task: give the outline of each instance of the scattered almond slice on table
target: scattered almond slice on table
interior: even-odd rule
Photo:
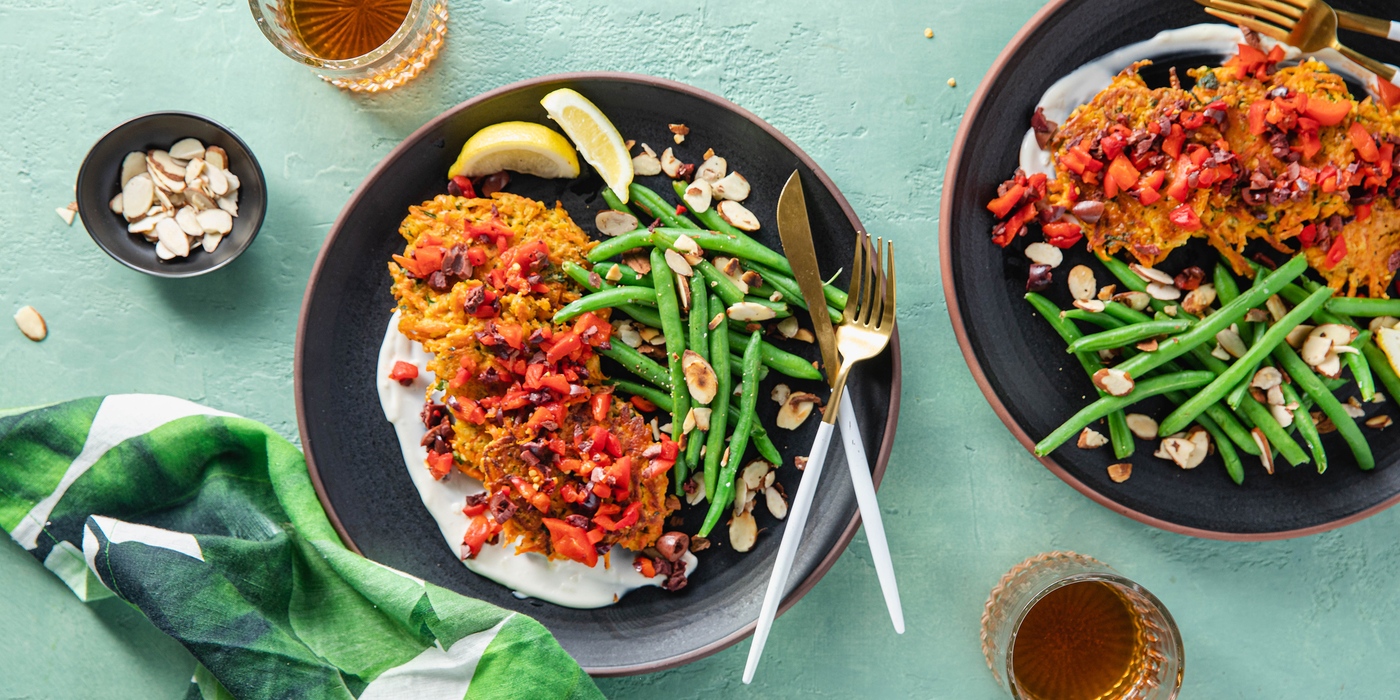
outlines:
[[[47,335],[47,328],[45,320],[32,306],[24,306],[15,314],[14,319],[18,327],[25,336],[31,340],[36,342],[44,340]]]
[[[111,210],[125,219],[129,232],[141,235],[156,245],[157,257],[163,261],[186,257],[199,247],[208,253],[214,252],[224,237],[232,231],[241,182],[228,168],[227,152],[216,146],[206,146],[195,138],[185,138],[175,142],[168,151],[156,149],[144,153],[137,151],[127,154],[122,163],[121,190],[110,202]],[[71,222],[71,214],[63,217]]]

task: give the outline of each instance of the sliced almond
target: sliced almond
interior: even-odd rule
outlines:
[[[634,348],[640,347],[642,343],[642,339],[636,327],[629,321],[624,321],[617,328],[618,335],[627,346]]]
[[[729,524],[729,536],[731,545],[736,552],[748,552],[755,543],[758,532],[757,525],[752,513],[746,512],[734,517]]]
[[[1304,362],[1311,366],[1316,367],[1327,359],[1332,347],[1332,340],[1324,334],[1319,334],[1315,328],[1303,344],[1300,351],[1300,355]]]
[[[705,407],[696,407],[691,410],[694,418],[696,428],[703,431],[708,431],[710,428],[710,423],[712,415],[712,409]]]
[[[684,490],[686,503],[693,506],[705,500],[706,496],[703,474],[696,474],[687,484]]]
[[[226,234],[212,233],[207,233],[201,239],[201,244],[206,253],[210,253],[214,252]]]
[[[623,275],[621,272],[621,265],[617,264],[613,264],[608,270],[608,271],[604,276],[605,279],[611,282],[617,282],[623,279]]]
[[[687,387],[692,398],[700,404],[709,404],[714,398],[718,388],[717,378],[711,365],[704,358],[694,351],[687,349],[680,360]]]
[[[1150,304],[1151,298],[1147,293],[1136,291],[1127,291],[1113,296],[1112,301],[1122,304],[1136,311],[1143,311]]]
[[[66,207],[56,207],[56,213],[64,220],[66,224],[71,226],[74,220],[76,213],[75,211]]]
[[[1270,317],[1269,313],[1262,309],[1255,308],[1247,310],[1245,317],[1245,321],[1251,323],[1265,323],[1269,321]]]
[[[1334,379],[1339,378],[1341,371],[1341,363],[1340,356],[1334,352],[1329,352],[1326,356],[1323,362],[1319,363],[1315,368],[1317,372],[1329,378]]]
[[[1096,299],[1084,300],[1076,299],[1073,303],[1074,306],[1082,310],[1092,313],[1099,313],[1104,311],[1105,307],[1105,302]]]
[[[776,313],[772,308],[753,302],[740,302],[730,306],[727,311],[728,317],[733,320],[744,322],[759,322],[776,318]]]
[[[1351,326],[1343,324],[1328,323],[1317,327],[1310,335],[1315,336],[1321,335],[1330,339],[1334,346],[1338,346],[1347,345],[1354,341],[1359,334],[1359,331]]]
[[[127,154],[124,159],[122,164],[120,181],[123,188],[135,176],[146,172],[146,155],[142,152],[134,151]]]
[[[710,156],[697,168],[694,174],[694,180],[704,180],[710,183],[714,183],[725,177],[727,170],[727,163],[724,158],[717,156]]]
[[[1136,343],[1135,346],[1138,350],[1145,352],[1154,352],[1159,349],[1159,342],[1156,338]]]
[[[1135,384],[1130,375],[1122,370],[1114,368],[1104,368],[1097,371],[1092,378],[1093,383],[1100,389],[1113,396],[1123,396],[1132,392]]]
[[[1148,282],[1155,282],[1164,285],[1174,286],[1175,281],[1173,277],[1165,273],[1154,268],[1141,265],[1137,263],[1131,263],[1129,266],[1132,271]]]
[[[236,192],[241,186],[241,181],[232,172],[227,169],[223,169],[222,173],[228,184],[228,189],[229,193]]]
[[[662,173],[662,168],[660,160],[654,155],[647,153],[643,153],[636,156],[632,159],[633,168],[635,175],[648,176],[653,176]]]
[[[617,236],[634,231],[639,228],[638,220],[632,214],[609,209],[599,212],[595,218],[595,224],[600,233],[609,236]]]
[[[1365,424],[1369,427],[1376,429],[1383,429],[1390,426],[1393,422],[1390,416],[1384,414],[1380,414],[1365,421]]]
[[[47,333],[46,323],[42,316],[31,306],[26,305],[18,310],[14,316],[14,320],[17,326],[26,337],[35,342],[45,340]]]
[[[1213,284],[1202,284],[1188,293],[1181,303],[1183,310],[1195,315],[1200,315],[1214,303],[1217,297],[1217,293]]]
[[[1150,282],[1147,286],[1146,292],[1153,298],[1164,301],[1171,301],[1181,298],[1181,290],[1173,284],[1162,284],[1155,282]]]
[[[711,182],[697,178],[685,188],[683,198],[690,211],[697,213],[702,213],[709,210],[712,201]]]
[[[209,184],[209,193],[216,197],[225,195],[229,190],[229,183],[221,169],[207,168],[205,175]]]
[[[197,217],[201,228],[207,233],[215,233],[226,234],[231,231],[233,223],[232,216],[227,212],[220,209],[210,209],[198,212]]]
[[[1107,444],[1108,440],[1105,436],[1098,432],[1086,427],[1081,432],[1077,441],[1077,446],[1082,449],[1094,449]]]
[[[202,159],[205,153],[205,147],[198,139],[192,138],[185,138],[173,144],[168,152],[171,158],[189,161],[193,159]]]
[[[177,177],[169,174],[157,166],[152,159],[148,157],[147,162],[147,174],[158,187],[169,192],[182,192],[187,188],[183,178],[183,174]]]
[[[197,188],[187,188],[187,190],[183,193],[187,203],[195,208],[199,212],[223,208],[215,203],[214,199],[209,196]],[[231,216],[236,214],[236,205],[231,212],[225,209]],[[221,201],[233,195],[227,195],[218,199]],[[236,196],[234,201],[236,204]]]
[[[174,253],[172,252],[157,240],[156,239],[155,251],[159,260],[170,260],[176,257]]]
[[[747,503],[751,492],[747,483],[741,478],[735,478],[735,488],[733,500],[733,515],[738,516],[748,512]]]
[[[1288,428],[1292,425],[1294,418],[1294,413],[1286,407],[1282,405],[1275,405],[1271,404],[1269,407],[1271,413],[1280,426],[1284,428]]]
[[[1288,311],[1285,304],[1277,294],[1273,294],[1267,299],[1265,305],[1269,313],[1275,322],[1281,321]]]
[[[1268,474],[1274,474],[1274,465],[1272,449],[1261,429],[1256,427],[1251,430],[1251,436],[1259,449],[1261,462]]]
[[[1230,328],[1223,329],[1216,334],[1215,337],[1221,347],[1233,357],[1237,358],[1242,356],[1248,352],[1248,348],[1243,341],[1238,331],[1238,327],[1233,324]]]
[[[1026,248],[1025,255],[1033,262],[1039,264],[1045,265],[1053,269],[1059,266],[1063,260],[1063,254],[1060,249],[1047,243],[1042,242],[1030,243]]]
[[[762,286],[763,282],[762,276],[757,271],[751,270],[747,270],[741,275],[740,279],[751,289],[757,287]]]
[[[741,230],[750,232],[759,230],[760,224],[756,216],[741,204],[731,200],[724,200],[719,203],[716,208],[721,217],[729,224]]]
[[[1210,451],[1210,437],[1208,432],[1203,428],[1197,426],[1190,431],[1187,438],[1193,443],[1193,449],[1189,458],[1186,463],[1182,465],[1182,469],[1193,469],[1200,465],[1208,455]]]
[[[788,511],[788,505],[782,493],[774,486],[770,485],[763,490],[766,506],[769,512],[776,518],[780,520],[784,519]]]
[[[1110,479],[1116,483],[1123,483],[1130,477],[1132,469],[1131,463],[1119,463],[1108,466],[1107,471]]]
[[[128,225],[128,231],[132,233],[149,234],[154,231],[156,224],[163,219],[170,217],[162,212],[158,212],[157,214],[145,217],[133,222]]]
[[[697,428],[697,424],[694,414],[694,410],[692,407],[687,413],[683,421],[682,430],[682,434],[688,435]]]
[[[663,152],[660,159],[661,169],[668,176],[674,179],[678,177],[682,162],[675,157],[672,148],[668,147]]]
[[[719,199],[735,201],[742,201],[750,195],[750,185],[746,179],[737,172],[732,172],[713,183],[712,190],[715,197]]]
[[[664,257],[668,265],[675,273],[684,277],[689,277],[693,276],[694,272],[691,266],[681,254],[671,248],[664,251]],[[687,287],[689,285],[680,285]]]
[[[1277,368],[1271,367],[1262,367],[1256,372],[1251,381],[1250,386],[1266,391],[1280,386],[1283,382],[1282,373]]]
[[[723,322],[727,315],[723,312],[719,312],[709,322],[707,326],[709,330],[714,330]]]
[[[785,338],[793,338],[800,329],[798,322],[795,316],[789,316],[778,321],[776,328],[780,335]]]
[[[173,218],[183,231],[188,235],[198,237],[204,235],[204,231],[198,219],[196,210],[190,206],[186,206],[179,209],[175,214]]]
[[[1117,285],[1111,284],[1100,288],[1096,296],[1097,299],[1101,301],[1107,302],[1112,300],[1116,292]]]
[[[1195,450],[1195,444],[1188,439],[1180,437],[1169,437],[1163,439],[1157,456],[1164,456],[1172,461],[1182,468],[1186,469]]]
[[[784,383],[780,383],[774,386],[770,394],[770,398],[780,406],[786,403],[791,393],[790,387]]]
[[[800,328],[794,336],[793,339],[803,342],[810,343],[815,343],[815,337],[811,330]]]
[[[229,165],[228,157],[226,151],[220,147],[216,146],[209,146],[206,149],[203,159],[212,166],[221,169],[227,169]]]
[[[750,490],[755,491],[761,490],[764,478],[770,469],[771,465],[767,462],[762,460],[754,460],[745,466],[742,472],[742,480],[747,485]]]
[[[134,221],[144,216],[155,200],[154,196],[155,186],[148,174],[141,173],[131,179],[125,186],[122,193],[123,201],[123,214],[128,221]]]
[[[684,234],[680,234],[677,238],[673,245],[674,249],[683,254],[688,256],[695,255],[701,255],[703,251],[697,242],[691,236]],[[692,265],[698,263],[692,262]]]
[[[185,169],[184,179],[187,187],[200,187],[197,183],[200,176],[205,171],[205,162],[199,158],[195,158],[188,162]]]
[[[1125,415],[1125,421],[1127,426],[1132,433],[1139,438],[1144,439],[1155,439],[1158,435],[1158,423],[1152,418],[1143,414],[1133,413]]]
[[[1315,326],[1306,324],[1300,324],[1288,333],[1285,338],[1285,342],[1294,349],[1299,349],[1306,340]]]
[[[1073,298],[1080,301],[1088,301],[1094,299],[1097,291],[1095,276],[1091,269],[1083,265],[1076,265],[1069,273],[1067,279],[1070,293]]]
[[[183,182],[186,168],[174,160],[167,151],[157,149],[147,152],[147,162],[148,168],[153,167],[168,178]]]
[[[1174,305],[1168,305],[1163,307],[1162,312],[1170,317],[1176,317],[1178,313],[1178,305],[1172,304]]]
[[[747,294],[749,290],[748,284],[743,280],[743,269],[736,258],[718,257],[714,259],[714,264],[719,271],[739,288],[743,294]]]
[[[788,430],[795,430],[807,420],[818,401],[814,395],[803,393],[792,393],[779,410],[776,420],[778,427]]]
[[[167,218],[156,224],[155,231],[161,245],[177,257],[186,257],[189,253],[189,239],[175,220]]]

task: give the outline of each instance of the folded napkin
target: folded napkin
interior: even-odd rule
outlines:
[[[116,595],[139,608],[155,625],[184,644],[200,664],[186,698],[334,698],[440,700],[488,698],[603,698],[597,687],[539,623],[523,615],[468,598],[358,556],[344,548],[318,502],[300,451],[262,424],[176,398],[151,395],[112,395],[35,408],[0,411],[0,526],[85,601]]]

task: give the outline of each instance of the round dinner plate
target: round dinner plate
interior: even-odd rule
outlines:
[[[830,180],[795,144],[754,115],[717,96],[672,81],[618,73],[577,73],[542,77],[496,89],[455,106],[412,134],[377,166],[349,199],[324,244],[306,290],[297,336],[295,375],[298,420],[308,466],[322,504],[346,545],[372,559],[463,594],[530,615],[545,625],[588,672],[597,675],[622,675],[655,671],[687,663],[727,647],[752,632],[785,524],[760,508],[755,511],[762,533],[752,551],[739,554],[729,547],[723,524],[712,533],[715,546],[699,553],[700,567],[678,594],[647,587],[630,593],[614,606],[581,611],[514,596],[510,589],[469,571],[445,542],[410,481],[393,430],[380,409],[374,373],[381,341],[394,306],[386,262],[405,245],[397,230],[409,207],[446,192],[446,173],[467,138],[486,125],[519,119],[551,125],[539,100],[561,86],[575,89],[597,104],[626,137],[651,144],[658,153],[670,145],[684,161],[698,163],[711,147],[754,185],[746,204],[765,225],[754,237],[780,250],[775,221],[776,200],[791,171],[800,170],[821,268],[828,275],[850,266],[860,222]],[[830,568],[852,537],[860,521],[842,450],[834,442],[782,607],[790,607]],[[894,437],[900,390],[898,335],[887,353],[854,369],[849,386],[876,483],[883,473]],[[593,232],[594,214],[607,207],[599,193],[601,179],[586,168],[581,179],[551,181],[513,174],[507,191],[551,203],[559,200],[583,230]],[[795,432],[773,428],[777,404],[767,399],[772,386],[783,380],[796,390],[820,391],[822,383],[785,379],[773,372],[760,389],[759,411],[785,458],[778,477],[788,494],[795,494],[800,475],[792,459],[807,452],[816,433],[816,416]],[[704,516],[703,508],[683,506],[685,532],[694,533]],[[785,348],[815,361],[818,348],[801,342],[783,342]],[[671,200],[669,178],[638,178]],[[676,146],[668,124],[688,124],[690,137]]]
[[[961,123],[949,163],[942,202],[940,251],[945,297],[961,349],[978,384],[1000,418],[1027,449],[1091,401],[1095,390],[1060,338],[1024,299],[1028,263],[1022,251],[1040,235],[1022,236],[1004,251],[990,241],[993,218],[984,206],[1017,167],[1019,149],[1037,102],[1052,83],[1089,61],[1167,29],[1217,21],[1191,0],[1123,3],[1119,0],[1056,0],[1036,14],[1002,52],[979,87]],[[1231,482],[1216,455],[1190,472],[1151,456],[1157,441],[1138,441],[1136,453],[1128,460],[1115,460],[1111,449],[1080,450],[1072,442],[1039,460],[1057,476],[1099,504],[1152,526],[1194,536],[1232,540],[1280,539],[1316,533],[1351,523],[1392,505],[1400,498],[1400,430],[1365,430],[1379,465],[1371,472],[1361,472],[1336,432],[1323,438],[1331,465],[1321,476],[1312,464],[1292,468],[1280,459],[1276,475],[1267,475],[1257,459],[1244,454],[1246,477],[1242,487]],[[1107,271],[1078,243],[1065,257],[1047,294],[1063,309],[1071,305],[1063,277],[1076,263],[1089,265],[1106,285]],[[1201,241],[1173,252],[1162,267],[1173,272],[1193,264],[1212,270],[1217,254]],[[1342,41],[1379,61],[1400,62],[1400,47],[1384,40],[1348,33]],[[1186,68],[1220,63],[1226,56],[1185,55],[1158,60],[1153,72],[1164,81],[1166,65],[1175,65],[1184,78]],[[1395,6],[1378,0],[1357,0],[1346,9],[1382,17]],[[1107,478],[1107,465],[1130,460],[1134,466],[1131,477],[1120,485]],[[1144,402],[1141,412],[1160,418],[1170,412],[1164,398]],[[1394,413],[1398,396],[1381,408]]]

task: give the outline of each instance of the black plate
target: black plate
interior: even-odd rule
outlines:
[[[1066,0],[1050,4],[1034,17],[1003,52],[977,92],[961,124],[947,174],[941,214],[941,249],[945,294],[962,350],[981,388],[1000,417],[1027,449],[1089,402],[1094,388],[1057,336],[1023,299],[1028,262],[1023,253],[1027,236],[1004,251],[989,240],[993,219],[984,206],[1016,167],[1020,144],[1038,99],[1051,84],[1087,61],[1170,28],[1215,21],[1190,0],[1132,3],[1115,0]],[[1080,450],[1071,443],[1040,460],[1067,483],[1109,508],[1156,527],[1203,537],[1240,540],[1288,538],[1342,526],[1390,506],[1400,497],[1400,470],[1391,468],[1400,457],[1400,431],[1364,428],[1379,464],[1373,472],[1360,472],[1338,434],[1323,436],[1331,466],[1319,476],[1312,465],[1291,469],[1281,459],[1277,475],[1267,476],[1257,459],[1245,455],[1246,477],[1243,487],[1230,482],[1217,456],[1189,473],[1151,456],[1157,445],[1139,439],[1131,479],[1119,485],[1107,478],[1106,467],[1116,461],[1110,449]],[[1059,268],[1049,296],[1063,309],[1071,305],[1063,276],[1076,264],[1088,264],[1105,285],[1111,276],[1078,245]],[[1211,270],[1217,255],[1202,241],[1174,252],[1161,267],[1173,273],[1193,264]],[[1342,41],[1380,61],[1400,61],[1396,43],[1349,33]],[[1167,63],[1180,71],[1207,63],[1218,64],[1223,57],[1183,56],[1160,62],[1153,73],[1163,80]],[[1394,5],[1375,1],[1338,4],[1346,9],[1383,17]],[[1145,403],[1141,412],[1161,418],[1169,412],[1164,399]]]
[[[685,85],[643,76],[597,73],[545,77],[501,88],[458,105],[411,135],[375,169],[346,205],[321,251],[304,300],[296,349],[296,393],[300,428],[309,467],[325,508],[348,545],[373,559],[464,594],[531,615],[543,623],[591,674],[614,675],[648,672],[686,663],[728,646],[752,631],[784,525],[764,512],[757,515],[760,528],[766,528],[753,551],[742,555],[730,549],[723,525],[714,531],[716,546],[700,554],[700,570],[677,595],[650,588],[631,593],[617,605],[595,610],[574,610],[537,601],[516,599],[507,588],[468,571],[443,539],[407,476],[394,433],[380,409],[373,375],[379,346],[394,305],[385,263],[405,245],[396,230],[408,207],[445,192],[445,173],[467,138],[484,126],[519,119],[552,125],[539,103],[544,94],[561,87],[573,87],[597,104],[625,135],[661,149],[673,145],[668,123],[686,123],[693,131],[676,152],[684,161],[698,163],[707,147],[723,155],[753,183],[753,193],[746,203],[766,225],[755,237],[774,248],[781,247],[773,223],[778,194],[794,167],[802,172],[814,239],[826,275],[850,265],[858,223],[849,206],[812,161],[772,127],[728,102]],[[834,443],[783,606],[790,606],[830,567],[855,531],[858,519],[843,452]],[[857,413],[864,417],[864,440],[878,484],[893,440],[899,393],[898,337],[889,352],[856,368],[849,385]],[[513,175],[508,191],[549,202],[560,201],[583,228],[592,232],[595,213],[605,208],[596,174],[573,181],[548,181]],[[800,476],[791,459],[807,451],[816,433],[816,419],[794,432],[772,430],[786,461],[779,480],[793,494]],[[665,177],[640,178],[669,199],[675,198]],[[700,508],[685,508],[687,533],[695,531],[704,515]],[[766,425],[772,426],[777,406],[766,398],[758,404]],[[816,346],[791,341],[786,348],[817,360]],[[820,383],[787,380],[793,388],[820,391]],[[760,390],[763,398],[779,380],[775,373]]]
[[[86,156],[77,179],[77,202],[81,219],[93,240],[114,259],[133,269],[159,277],[178,278],[197,276],[227,265],[250,245],[260,229],[268,205],[264,175],[250,148],[226,126],[204,116],[183,112],[159,112],[136,117],[116,127],[99,139]],[[239,180],[238,216],[233,218],[233,228],[212,254],[198,247],[187,257],[163,261],[157,257],[154,245],[138,234],[129,233],[125,219],[109,210],[109,201],[121,191],[120,176],[123,159],[130,152],[169,148],[174,142],[187,137],[197,138],[207,146],[221,146],[229,155],[229,169]]]

